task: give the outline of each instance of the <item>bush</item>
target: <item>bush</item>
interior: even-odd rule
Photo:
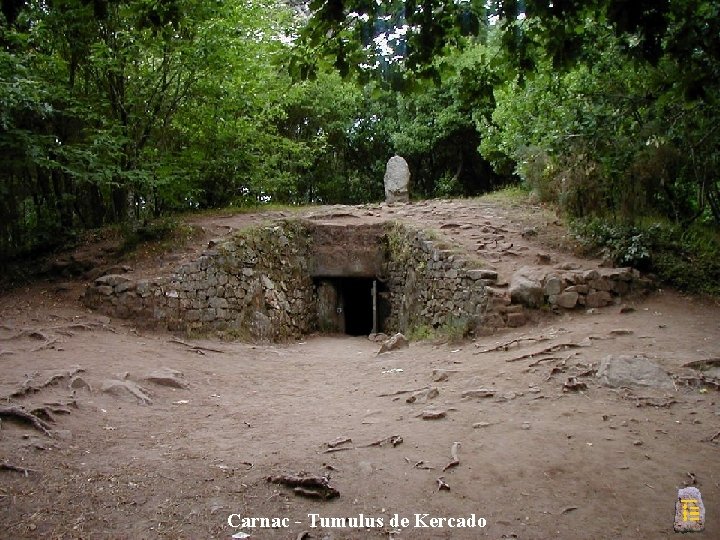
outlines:
[[[452,317],[449,321],[437,327],[433,327],[428,325],[417,325],[409,329],[408,334],[408,338],[412,341],[435,340],[448,343],[458,343],[471,336],[474,329],[474,322],[471,318],[465,317]]]
[[[661,221],[650,224],[632,226],[609,223],[600,219],[578,220],[572,224],[573,233],[583,246],[589,251],[601,254],[620,266],[632,266],[639,269],[655,273],[661,281],[684,291],[696,293],[703,293],[720,296],[720,235],[717,231],[697,224],[686,228],[666,222]]]
[[[648,270],[650,266],[651,254],[651,239],[647,231],[643,231],[637,227],[610,223],[598,218],[579,220],[572,223],[573,233],[584,248],[589,252],[593,252],[611,260],[616,264],[623,266],[632,266],[639,269]]]
[[[178,229],[178,224],[177,220],[170,218],[162,218],[151,221],[146,221],[140,224],[130,225],[123,226],[121,231],[124,239],[122,247],[122,251],[127,252],[134,250],[141,244],[151,242],[159,242],[170,239]]]

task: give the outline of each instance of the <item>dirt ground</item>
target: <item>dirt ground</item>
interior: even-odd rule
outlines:
[[[142,330],[140,325],[90,312],[78,301],[84,281],[42,282],[0,295],[0,393],[4,406],[47,407],[53,414],[51,437],[26,424],[4,417],[0,429],[0,461],[31,471],[0,470],[0,538],[136,539],[147,538],[226,538],[243,531],[255,539],[471,538],[570,539],[656,539],[672,537],[676,490],[689,484],[700,488],[706,509],[706,530],[697,538],[720,539],[720,435],[720,402],[717,389],[682,384],[687,362],[720,357],[720,305],[664,289],[625,302],[635,310],[621,313],[618,306],[561,313],[538,312],[528,326],[460,343],[413,342],[409,348],[377,356],[379,345],[363,337],[309,335],[305,341],[280,345],[258,345],[204,340],[179,343],[172,334]],[[429,201],[412,205],[316,208],[305,212],[314,219],[352,222],[396,218],[439,231],[449,242],[498,270],[505,280],[518,265],[534,264],[539,255],[592,268],[600,261],[582,260],[561,248],[568,243],[560,224],[542,208],[491,200]],[[676,376],[675,388],[609,388],[599,384],[592,372],[608,354],[643,354]],[[331,500],[311,500],[266,480],[268,476],[300,473],[327,475],[340,496]],[[99,391],[106,379],[136,380],[152,399],[151,405]],[[223,235],[258,218],[232,216],[194,219],[210,237]],[[487,520],[483,528],[422,528],[415,520],[472,516]],[[68,388],[68,378],[11,399],[10,394],[76,367],[89,387]],[[163,366],[180,371],[187,388],[172,388],[143,380],[148,373]],[[230,527],[229,515],[237,523],[240,517],[288,518],[287,528]],[[346,528],[314,523],[311,513],[323,518],[375,518],[370,527]],[[192,249],[139,265],[135,272],[152,272],[193,254]],[[587,385],[586,390],[562,391],[570,375]],[[464,391],[490,389],[490,397],[463,397]],[[328,443],[349,437],[340,451],[328,452]],[[411,522],[402,528],[389,523],[395,514]],[[422,419],[426,411],[445,413],[441,419]],[[454,445],[459,463],[446,470]],[[567,346],[549,354],[534,354],[553,345]],[[450,489],[438,490],[440,476]]]

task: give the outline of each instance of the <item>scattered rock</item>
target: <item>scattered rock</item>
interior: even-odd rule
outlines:
[[[412,395],[406,398],[406,403],[423,403],[433,399],[439,396],[439,390],[436,388],[429,388],[416,392]]]
[[[492,389],[481,388],[479,389],[475,389],[471,390],[463,391],[461,395],[462,398],[468,398],[472,399],[477,398],[487,398],[495,396],[496,391]]]
[[[79,376],[76,376],[71,379],[69,386],[70,388],[75,390],[80,389],[84,389],[90,391],[92,391],[90,384],[83,378]]]
[[[563,263],[556,266],[557,269],[562,270],[570,271],[574,270],[578,270],[580,269],[580,265],[576,263],[568,262],[567,263]]]
[[[578,381],[576,377],[570,376],[563,385],[563,392],[577,392],[583,390],[587,390],[587,384],[581,381]]]
[[[432,373],[432,380],[435,382],[441,382],[449,380],[449,375],[453,373],[457,373],[459,370],[435,369],[434,369]]]
[[[478,280],[482,279],[492,281],[497,281],[499,276],[497,271],[488,269],[472,269],[466,271],[467,277],[474,280]]]
[[[634,331],[627,329],[614,329],[610,331],[610,335],[617,336],[625,336],[634,334]]]
[[[130,281],[130,278],[124,275],[118,274],[108,274],[95,279],[95,284],[105,286],[114,287],[122,283],[126,283]]]
[[[376,342],[383,342],[389,339],[389,338],[390,337],[383,333],[372,333],[368,335],[368,339],[371,341]]]
[[[536,257],[537,261],[538,264],[543,265],[547,265],[551,264],[552,260],[551,256],[549,254],[543,253],[538,253]]]
[[[151,398],[147,395],[146,391],[134,382],[127,380],[121,380],[111,379],[103,382],[101,387],[101,391],[122,399],[132,398],[139,403],[145,405],[153,404]]]
[[[521,312],[516,312],[512,313],[507,313],[507,326],[513,328],[517,328],[523,326],[527,321],[526,315]]]
[[[624,314],[631,313],[635,312],[635,308],[632,307],[624,304],[620,306],[619,313]]]
[[[446,417],[447,413],[446,411],[426,410],[421,413],[421,418],[424,420],[434,420],[441,419]]]
[[[670,389],[674,388],[672,379],[662,367],[646,357],[623,355],[619,356],[609,355],[601,361],[596,376],[603,385],[611,387],[636,386],[643,386]]]
[[[484,422],[478,422],[474,424],[473,423],[473,428],[483,428],[492,425],[490,422],[482,421]]]
[[[570,309],[574,308],[577,304],[579,297],[578,292],[570,291],[571,292],[565,291],[557,296],[556,303],[558,306],[566,309]]]
[[[188,386],[187,382],[183,380],[183,373],[177,370],[168,367],[164,367],[150,373],[144,377],[145,381],[162,386],[184,389]]]
[[[397,333],[391,337],[384,342],[383,343],[378,353],[379,354],[396,350],[409,347],[409,342],[405,336],[401,333]]]

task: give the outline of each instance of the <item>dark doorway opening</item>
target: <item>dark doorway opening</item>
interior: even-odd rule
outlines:
[[[367,335],[373,331],[373,301],[372,297],[373,283],[373,279],[361,278],[343,278],[338,280],[339,289],[340,296],[343,300],[345,315],[345,333],[352,336]]]
[[[374,312],[373,295],[373,283],[376,282],[376,306],[378,333],[383,330],[384,322],[389,312],[387,299],[386,288],[380,281],[373,278],[341,277],[316,279],[316,286],[318,305],[318,318],[320,331],[330,333],[343,333],[354,336],[367,335],[373,331]]]

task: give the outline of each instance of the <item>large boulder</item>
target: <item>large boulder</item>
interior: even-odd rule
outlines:
[[[544,298],[544,293],[542,277],[537,275],[528,268],[520,268],[512,277],[509,289],[511,300],[515,303],[524,305],[533,308],[539,307],[543,304]]]
[[[661,366],[644,356],[615,355],[609,355],[601,361],[596,376],[604,386],[615,387],[641,386],[668,389],[674,388],[672,379]]]
[[[404,158],[398,156],[394,156],[388,161],[384,178],[386,202],[390,203],[399,202],[409,202],[409,190],[410,173],[408,165]]]
[[[163,367],[153,371],[144,377],[145,381],[162,386],[164,386],[181,389],[187,388],[188,384],[184,381],[182,372],[168,367]]]
[[[556,305],[563,308],[568,309],[572,309],[577,305],[579,297],[579,293],[574,291],[565,291],[557,296],[556,301]]]

